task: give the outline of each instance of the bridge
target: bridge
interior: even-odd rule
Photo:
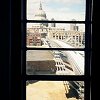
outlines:
[[[56,74],[59,75],[84,75],[84,51],[71,51],[65,50],[67,51],[63,50],[59,50],[61,51],[57,50],[53,50],[51,51],[54,57],[53,61],[54,60],[56,64],[55,63],[56,69]],[[48,39],[42,38],[43,46],[40,47],[51,48],[75,48],[71,46],[70,45],[65,43],[66,42],[60,41],[62,40]],[[69,63],[66,62],[65,64],[63,57],[62,59],[61,55],[64,55]],[[58,55],[56,52],[55,54],[55,51],[58,51]],[[37,58],[36,56],[35,58]],[[53,70],[52,68],[51,70]]]
[[[67,56],[68,60],[71,64],[73,66],[74,74],[72,71],[72,75],[75,75],[73,74],[78,75],[84,75],[84,52],[82,51],[62,51],[63,54]],[[44,43],[49,46],[46,47],[55,48],[55,47],[58,48],[75,48],[67,44],[60,40],[50,39],[43,39]],[[61,72],[60,71],[64,72],[61,74],[65,74],[65,72],[66,72],[70,73],[68,69],[65,68],[65,66],[64,62],[62,62],[61,58],[57,59],[59,58],[55,59],[57,70],[57,74]]]

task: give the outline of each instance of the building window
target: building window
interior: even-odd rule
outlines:
[[[76,42],[80,41],[79,40],[78,36],[76,36]]]
[[[70,12],[69,14],[63,13],[67,10],[65,8],[66,8],[67,0],[65,1],[66,3],[62,1],[60,4],[59,0],[48,0],[46,3],[50,6],[45,9],[45,4],[41,2],[29,0],[23,1],[25,0],[22,0],[22,6],[23,4],[22,12],[23,16],[22,21],[23,26],[22,31],[22,35],[23,39],[22,43],[24,47],[22,49],[23,56],[22,63],[22,73],[24,77],[22,80],[25,85],[25,81],[30,83],[33,82],[33,84],[38,81],[41,80],[46,80],[51,81],[49,80],[54,80],[55,82],[60,80],[63,84],[66,91],[66,87],[67,88],[69,92],[68,86],[70,86],[71,90],[77,95],[71,97],[75,97],[78,99],[82,99],[86,98],[89,100],[91,98],[86,96],[87,92],[90,92],[89,89],[87,91],[86,88],[90,87],[87,82],[87,78],[90,78],[90,57],[91,53],[89,53],[89,50],[91,50],[91,25],[92,21],[91,18],[92,4],[92,0],[81,0],[79,6],[75,1],[69,2],[70,4],[68,5],[69,9],[72,9],[71,12],[73,16],[70,16]],[[30,30],[30,26],[33,30],[36,26],[38,27],[42,27],[42,33],[37,29],[33,38],[33,40],[29,38],[29,43],[26,42],[26,37],[28,38],[27,34],[28,34]],[[77,36],[78,32],[82,33],[85,33],[83,38],[80,37],[82,36]],[[66,6],[65,7],[63,11],[59,11],[61,10],[58,6],[59,5],[61,7]],[[86,43],[84,44],[83,42],[83,47],[78,44],[82,41]],[[81,17],[78,17],[72,13],[76,10],[77,14],[77,15]],[[50,17],[55,17],[55,20],[50,20]],[[70,98],[70,97],[67,91],[66,96],[66,97]],[[52,22],[56,25],[53,25],[56,27],[50,26]],[[49,5],[53,2],[54,7]],[[23,91],[23,96],[26,97],[24,93]],[[60,34],[55,35],[53,35],[57,33],[56,32]],[[57,12],[54,8],[58,9]],[[80,8],[78,12],[77,8]],[[25,89],[25,86],[21,87]],[[27,96],[27,91],[25,91]],[[51,9],[49,12],[49,8]],[[52,11],[52,15],[51,13],[50,11]],[[72,20],[69,19],[72,18]],[[39,83],[42,84],[42,82]],[[50,84],[50,82],[47,83]],[[34,13],[32,14],[33,11]],[[84,14],[79,14],[82,13]],[[47,34],[42,34],[45,33]],[[76,42],[75,40],[76,37]],[[80,40],[83,39],[85,40]],[[83,88],[84,85],[84,90]],[[85,95],[86,97],[83,96]],[[82,32],[81,31],[82,28]],[[84,91],[85,88],[85,92]]]
[[[81,36],[79,36],[79,41],[81,44]]]

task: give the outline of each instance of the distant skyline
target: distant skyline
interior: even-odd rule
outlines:
[[[42,7],[45,12],[47,16],[47,19],[50,20],[53,18],[56,20],[67,20],[65,21],[75,19],[78,21],[83,20],[84,22],[85,18],[85,12],[86,0],[27,0],[27,19],[33,20],[31,19],[33,19],[36,12],[39,8],[40,4],[40,2],[42,3]],[[80,30],[85,31],[85,25],[83,24],[76,24],[80,26],[80,28],[79,26]],[[66,27],[68,27],[67,29],[69,30],[69,25],[67,24],[58,24],[61,25],[64,27],[68,26]],[[32,26],[30,25],[32,24],[28,25],[28,26]]]
[[[65,28],[66,30],[70,30],[70,24],[62,23],[56,23],[57,28],[58,27]],[[85,32],[85,25],[83,24],[77,24],[75,25],[79,26],[79,31],[81,31]],[[32,24],[34,23],[28,23],[27,26],[29,28],[33,27],[31,26],[37,23]],[[48,23],[50,27],[50,25],[52,23]]]
[[[27,0],[27,18],[29,19],[33,19],[34,17],[35,12],[38,10],[40,3],[40,2],[42,3],[42,7],[45,12],[47,16],[47,19],[50,20],[52,19],[50,18],[54,18],[56,20],[70,20],[74,19],[79,20],[85,20],[85,12],[86,0]]]

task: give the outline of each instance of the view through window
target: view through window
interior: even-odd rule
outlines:
[[[23,54],[22,63],[22,72],[23,76],[27,76],[24,79],[24,83],[26,80],[26,99],[28,100],[32,99],[55,100],[85,100],[84,97],[86,91],[84,92],[85,87],[84,86],[85,78],[86,74],[89,79],[90,75],[90,56],[91,54],[89,50],[91,50],[91,13],[92,5],[91,7],[92,0],[86,1],[88,0],[25,0],[27,1],[23,1],[23,17],[22,22],[23,20],[22,26],[23,24],[22,37],[22,43],[23,51],[22,49]],[[59,94],[60,88],[62,90],[61,94],[62,96],[57,99],[56,96],[56,91],[58,96]],[[43,94],[40,90],[40,94],[38,93],[39,89],[43,89]],[[51,99],[49,94],[51,93],[50,91],[52,91],[52,94],[51,94],[52,98]],[[41,77],[42,77],[46,79],[43,81]],[[46,86],[50,88],[51,89],[46,89]],[[66,95],[66,87],[68,92]],[[37,96],[34,92],[38,92]],[[69,80],[66,79],[70,76]],[[52,78],[56,76],[56,79]],[[69,98],[69,95],[72,97]],[[71,95],[70,94],[69,92],[71,92]],[[70,78],[73,77],[72,79]],[[54,80],[52,81],[49,80]]]

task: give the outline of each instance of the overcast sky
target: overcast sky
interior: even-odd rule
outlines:
[[[40,1],[42,2],[42,7],[45,12],[47,16],[47,18],[49,21],[52,17],[53,18],[56,20],[69,20],[76,19],[77,21],[80,20],[85,20],[85,7],[86,3],[85,5],[86,0],[27,0],[27,19],[33,19],[34,17],[35,12],[39,9]]]

